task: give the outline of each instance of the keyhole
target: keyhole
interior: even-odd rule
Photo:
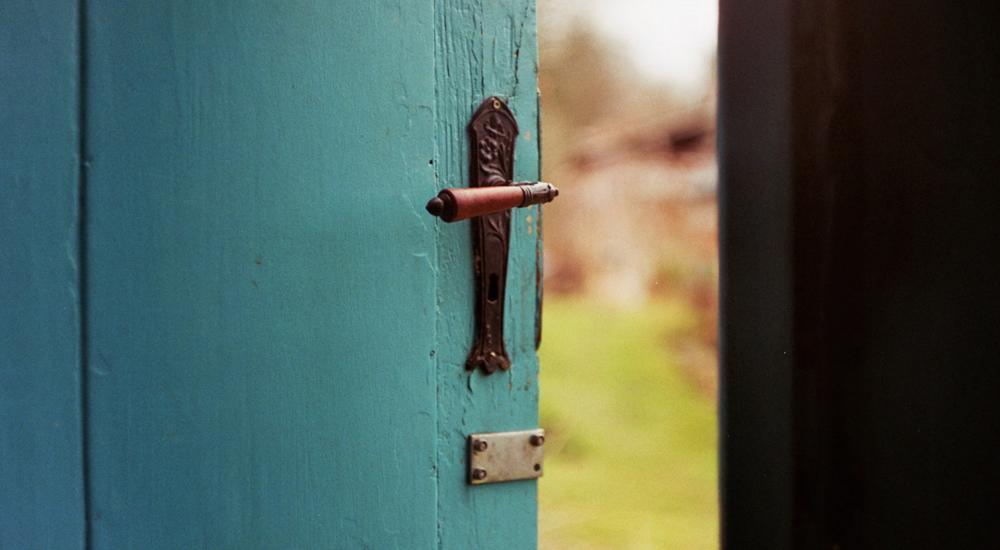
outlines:
[[[495,273],[490,273],[489,280],[487,298],[489,302],[494,303],[498,300],[498,275]]]

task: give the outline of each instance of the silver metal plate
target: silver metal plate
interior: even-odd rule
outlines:
[[[540,478],[543,472],[544,429],[522,431],[472,434],[468,438],[469,450],[469,462],[468,479],[470,484],[475,485],[508,481]]]

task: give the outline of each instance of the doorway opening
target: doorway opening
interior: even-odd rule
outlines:
[[[539,540],[541,548],[718,548],[717,355],[718,291],[715,130],[716,98],[715,57],[717,7],[714,0],[538,0],[543,176],[564,190],[557,207],[545,209],[545,331],[541,349],[541,424],[547,430],[546,473],[539,485]]]

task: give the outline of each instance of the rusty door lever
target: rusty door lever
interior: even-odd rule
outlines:
[[[467,127],[470,146],[470,187],[444,189],[427,203],[427,211],[448,223],[471,218],[473,271],[475,278],[475,338],[466,361],[467,370],[480,370],[485,374],[511,369],[511,361],[504,344],[504,318],[508,255],[511,232],[511,209],[552,201],[560,193],[555,186],[544,182],[513,182],[514,150],[518,128],[513,113],[501,98],[492,95],[484,101],[474,113]]]
[[[491,214],[515,208],[519,208],[551,202],[560,192],[554,185],[544,182],[514,182],[484,187],[458,188],[444,189],[427,203],[426,208],[429,213],[440,218],[446,222],[453,222]]]

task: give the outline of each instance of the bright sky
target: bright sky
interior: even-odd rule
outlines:
[[[711,70],[711,60],[716,48],[717,20],[717,0],[591,0],[590,11],[595,27],[623,45],[640,72],[651,79],[672,84],[684,90],[695,91],[700,89]]]

